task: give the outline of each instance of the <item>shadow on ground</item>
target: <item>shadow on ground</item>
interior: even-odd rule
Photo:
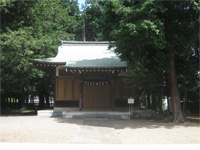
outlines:
[[[83,126],[87,126],[102,127],[112,128],[119,129],[131,128],[132,129],[145,128],[149,129],[162,128],[171,129],[175,127],[196,127],[200,125],[200,123],[192,121],[194,122],[187,121],[184,123],[178,123],[180,124],[169,122],[164,122],[161,120],[154,119],[150,118],[135,118],[131,120],[114,119],[98,118],[94,118],[76,119],[67,119],[63,118],[59,117],[61,118],[54,118],[58,123],[62,123],[75,124]]]

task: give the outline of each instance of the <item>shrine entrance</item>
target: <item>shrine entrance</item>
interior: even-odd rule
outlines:
[[[109,109],[110,107],[110,83],[106,82],[84,82],[83,87],[83,109]]]

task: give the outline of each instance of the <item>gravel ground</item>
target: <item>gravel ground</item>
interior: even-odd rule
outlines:
[[[33,116],[14,116],[10,117],[0,117],[0,142],[2,143],[6,142],[11,143],[46,143],[53,144],[51,143],[70,144],[200,144],[200,128],[199,123],[190,123],[188,122],[183,124],[163,123],[153,120],[140,119],[130,120],[115,120],[91,118],[89,119],[73,119],[53,118]]]

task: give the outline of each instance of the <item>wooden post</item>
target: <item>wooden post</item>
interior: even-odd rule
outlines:
[[[80,111],[82,111],[83,99],[83,81],[80,80],[79,83],[79,107]]]
[[[57,77],[54,77],[54,107],[53,105],[54,109],[56,107],[56,103],[57,93]]]
[[[114,105],[114,91],[115,93],[114,88],[114,80],[112,80],[111,82],[110,89],[111,87],[110,92],[111,92],[110,95],[111,99],[110,97],[111,101],[111,109],[114,109],[115,105],[114,107],[115,103]]]

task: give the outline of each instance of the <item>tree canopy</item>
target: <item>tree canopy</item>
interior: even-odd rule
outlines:
[[[4,1],[1,5],[1,40],[1,91],[2,97],[14,97],[18,96],[22,103],[24,98],[25,92],[24,88],[29,89],[27,88],[31,86],[36,87],[38,91],[42,91],[45,85],[51,84],[52,88],[54,83],[49,81],[46,75],[42,72],[34,68],[30,62],[30,58],[37,58],[52,57],[56,55],[57,49],[61,39],[70,40],[74,40],[76,37],[76,33],[80,28],[78,22],[79,11],[77,1],[67,1],[41,0],[35,1],[19,0],[15,0],[11,1]],[[43,83],[44,86],[40,84]]]
[[[199,2],[194,0],[188,1],[162,1],[150,0],[146,1],[120,0],[86,0],[82,13],[79,9],[77,0],[39,0],[35,1],[19,0],[5,0],[0,3],[1,23],[1,42],[0,40],[1,48],[1,93],[3,97],[17,95],[22,101],[26,91],[23,89],[28,89],[29,85],[37,88],[40,94],[43,93],[49,94],[52,89],[53,82],[52,77],[32,67],[30,62],[30,58],[37,58],[52,57],[56,55],[57,48],[60,43],[59,40],[81,40],[84,31],[87,41],[102,40],[115,41],[112,46],[117,47],[115,51],[121,59],[127,62],[130,74],[129,82],[140,90],[140,94],[151,95],[154,100],[162,101],[162,96],[167,96],[172,98],[174,122],[184,122],[184,118],[181,111],[180,104],[180,100],[184,98],[194,101],[198,101],[199,77],[199,6]]]
[[[117,0],[115,1],[109,0],[104,3],[104,14],[105,18],[104,23],[105,28],[104,33],[105,37],[109,37],[109,40],[115,40],[116,52],[120,55],[121,59],[127,61],[134,82],[144,90],[148,91],[152,88],[158,92],[164,92],[165,80],[165,73],[169,74],[169,80],[171,93],[171,97],[173,106],[174,122],[185,122],[181,112],[178,86],[181,82],[177,81],[176,70],[179,68],[178,76],[184,77],[188,76],[186,72],[180,70],[181,65],[183,65],[183,60],[186,59],[187,65],[194,69],[193,74],[193,78],[197,83],[198,69],[195,67],[198,63],[198,44],[197,39],[198,39],[199,9],[199,3],[195,1],[157,1],[153,0],[145,1],[128,1],[130,0],[123,1]],[[195,83],[193,88],[197,88]]]

